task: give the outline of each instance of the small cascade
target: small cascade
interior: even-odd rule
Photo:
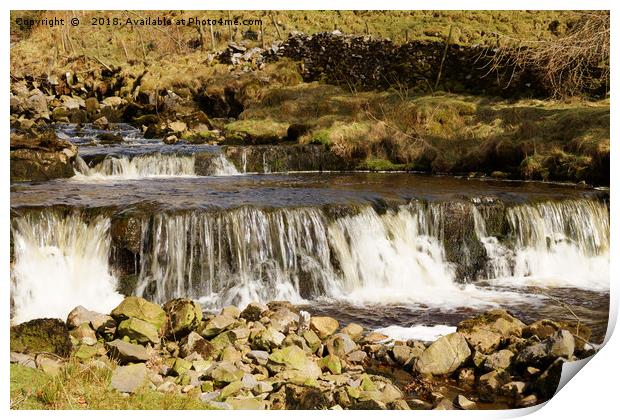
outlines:
[[[41,212],[33,212],[13,219],[11,229],[14,246],[14,264],[12,269],[11,292],[13,311],[13,321],[17,323],[40,317],[56,317],[64,319],[75,306],[82,305],[92,310],[107,313],[117,305],[123,297],[116,292],[116,278],[111,274],[108,261],[110,252],[109,219],[102,217],[98,217],[91,221],[85,221],[81,215],[76,213],[66,215],[53,211],[48,210]]]
[[[240,174],[232,162],[226,158],[223,154],[217,154],[212,158],[211,167],[211,175],[216,176],[231,176]]]
[[[190,176],[195,176],[195,159],[193,155],[182,156],[156,153],[157,154],[141,155],[130,158],[126,156],[107,156],[100,163],[89,169],[83,160],[79,159],[81,162],[76,165],[76,169],[79,177],[101,178],[132,179],[151,177]]]

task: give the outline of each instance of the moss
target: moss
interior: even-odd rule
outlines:
[[[358,169],[364,170],[377,171],[398,171],[407,170],[408,166],[404,164],[397,164],[393,163],[385,159],[369,158],[365,160],[365,161],[358,165]]]
[[[286,137],[289,124],[275,121],[270,119],[257,120],[253,119],[244,119],[230,123],[225,126],[225,136],[227,140],[233,139],[236,140],[242,139],[243,142],[256,143],[262,143],[277,142]]]
[[[63,357],[69,356],[72,346],[68,330],[65,323],[57,319],[46,318],[44,319],[37,319],[23,323],[19,325],[11,327],[10,334],[10,348],[12,352],[31,353],[37,353],[44,352],[53,353]]]

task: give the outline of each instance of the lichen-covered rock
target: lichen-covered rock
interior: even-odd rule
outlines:
[[[269,360],[274,363],[285,366],[287,368],[296,370],[302,377],[316,379],[321,375],[321,370],[317,363],[313,360],[311,360],[303,350],[296,346],[291,346],[276,350],[269,356]]]
[[[353,340],[357,342],[361,339],[364,331],[363,327],[360,325],[355,323],[351,323],[341,329],[341,333],[346,334]]]
[[[241,380],[244,376],[244,372],[231,363],[227,362],[218,362],[207,372],[207,376],[211,378],[218,384],[226,384]]]
[[[504,370],[509,368],[515,354],[508,350],[504,349],[485,357],[482,367],[487,371],[498,370]]]
[[[334,334],[339,327],[338,321],[333,318],[329,317],[311,317],[310,323],[310,327],[322,340]]]
[[[485,329],[499,334],[504,338],[511,336],[521,337],[523,330],[526,326],[523,322],[513,316],[503,309],[492,309],[472,319],[465,320],[458,324],[457,331],[462,333],[474,330],[476,328]]]
[[[146,348],[143,346],[126,342],[121,340],[116,339],[116,340],[106,343],[106,346],[109,350],[110,357],[117,360],[122,364],[147,361],[149,358],[149,354]]]
[[[83,344],[91,346],[97,343],[97,339],[95,331],[91,328],[89,323],[86,322],[73,329],[70,333],[71,337],[76,345]]]
[[[89,324],[95,331],[111,319],[109,315],[102,314],[97,312],[88,310],[82,306],[77,306],[68,314],[66,324],[71,329],[80,327],[81,325],[85,323]]]
[[[476,350],[484,354],[489,354],[498,349],[502,341],[502,335],[494,331],[492,331],[484,327],[476,327],[478,326],[465,330],[461,330],[461,332],[471,347]]]
[[[186,357],[193,353],[199,354],[202,358],[207,359],[215,357],[215,348],[211,343],[196,332],[190,332],[187,336],[182,339],[180,343],[179,354],[182,357]]]
[[[437,340],[426,349],[417,360],[415,364],[415,368],[419,373],[435,375],[442,375],[449,374],[455,371],[470,357],[471,353],[470,349],[465,339],[462,334],[457,332],[442,337]]]
[[[322,359],[319,363],[320,367],[327,370],[333,374],[337,375],[341,374],[342,370],[342,366],[341,361],[339,357],[333,354],[329,354]]]
[[[28,353],[32,354],[45,352],[55,354],[66,358],[71,353],[72,345],[68,329],[65,323],[57,319],[44,318],[32,320],[10,328],[10,348],[12,352],[24,353]]]
[[[269,351],[280,346],[286,338],[285,335],[278,331],[272,327],[270,327],[265,330],[263,330],[256,334],[252,340],[252,348],[255,349]]]
[[[112,375],[111,382],[112,387],[120,392],[129,393],[133,393],[141,387],[146,381],[148,372],[145,364],[143,363],[136,364],[125,366],[120,366],[116,368]]]
[[[332,354],[340,357],[344,357],[358,348],[354,341],[347,335],[342,333],[339,333],[332,336],[326,340],[325,345],[329,354]]]
[[[170,301],[163,305],[163,309],[167,315],[166,336],[173,337],[179,338],[196,329],[200,324],[202,320],[202,309],[198,303],[189,299],[178,298]]]
[[[129,318],[135,318],[146,322],[155,326],[158,331],[163,331],[167,321],[166,313],[161,307],[142,298],[133,296],[125,298],[117,307],[112,310],[111,316],[119,322]]]
[[[218,315],[205,322],[201,327],[199,331],[200,335],[206,338],[211,338],[216,336],[222,332],[228,329],[232,328],[236,321],[235,318],[231,317],[227,315]]]
[[[517,354],[514,360],[517,366],[522,366],[545,367],[554,360],[559,357],[566,358],[572,357],[575,347],[575,340],[571,333],[565,330],[560,330],[544,340],[530,345],[525,348]]]
[[[151,343],[153,344],[158,343],[160,339],[157,328],[156,326],[143,320],[131,317],[125,320],[121,321],[117,328],[117,333],[119,337],[127,337],[131,340],[134,340],[141,344]]]
[[[510,380],[510,376],[506,371],[502,370],[499,371],[495,370],[481,376],[478,381],[478,388],[479,396],[482,401],[493,402],[499,394],[500,388]]]
[[[248,321],[257,321],[261,318],[263,313],[270,309],[266,305],[256,302],[252,302],[242,311],[239,317],[247,320]]]

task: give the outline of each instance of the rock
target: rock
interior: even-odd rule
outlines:
[[[270,316],[271,326],[277,330],[286,334],[292,329],[295,329],[299,321],[299,316],[287,308],[280,308]]]
[[[117,339],[113,341],[106,343],[106,347],[109,349],[111,358],[118,360],[121,364],[146,361],[150,358],[147,349],[141,345],[133,344]]]
[[[457,370],[470,356],[471,352],[467,343],[463,335],[457,332],[441,337],[428,347],[417,360],[415,364],[415,368],[419,373],[435,375],[442,375],[449,374]]]
[[[80,344],[74,353],[74,357],[83,361],[91,359],[98,354],[98,346],[93,345]]]
[[[257,350],[253,350],[249,352],[248,352],[246,356],[253,360],[255,360],[258,364],[262,365],[266,365],[269,357],[269,353],[267,351]]]
[[[386,403],[390,403],[403,398],[403,393],[397,388],[394,385],[387,383],[384,387],[382,391],[381,390],[380,401]]]
[[[181,134],[187,130],[187,126],[184,122],[180,121],[176,121],[168,124],[168,128],[174,133],[176,133]]]
[[[411,348],[405,345],[394,345],[392,349],[392,354],[394,359],[398,364],[403,366],[407,364],[411,360],[412,356],[413,358]]]
[[[240,317],[248,321],[257,321],[261,318],[263,313],[270,309],[266,305],[256,302],[252,303],[248,304],[248,306],[241,312]]]
[[[169,301],[162,306],[167,316],[166,336],[180,338],[190,333],[190,331],[195,330],[202,323],[202,309],[198,303],[189,299],[180,298]]]
[[[96,98],[92,97],[88,97],[84,102],[86,110],[89,113],[95,113],[99,108],[99,103]]]
[[[180,344],[180,348],[179,355],[182,357],[186,357],[193,353],[199,354],[203,359],[207,359],[215,357],[216,352],[214,346],[207,340],[197,333],[192,331],[185,337],[181,340]]]
[[[177,376],[181,376],[187,372],[193,367],[192,362],[185,360],[181,358],[176,358],[176,359],[172,367],[172,372]]]
[[[410,399],[408,403],[411,409],[414,410],[431,410],[433,407],[433,405],[425,401],[418,399]]]
[[[37,354],[35,358],[36,367],[44,372],[49,375],[53,376],[58,374],[63,364],[62,360],[58,356],[54,357],[53,355],[41,354]]]
[[[496,370],[508,369],[510,366],[514,355],[511,351],[507,350],[501,350],[488,356],[487,356],[481,366],[487,371]]]
[[[459,370],[458,377],[458,384],[461,386],[470,386],[474,384],[475,382],[475,373],[473,368],[463,368]]]
[[[241,360],[241,354],[238,350],[231,346],[224,348],[220,355],[220,360],[223,361],[227,362],[234,363]]]
[[[303,332],[303,338],[305,339],[308,346],[313,353],[316,353],[319,348],[320,348],[322,344],[321,340],[317,334],[313,331],[312,330],[308,330]]]
[[[493,371],[480,376],[478,383],[478,388],[479,396],[482,401],[494,402],[499,393],[500,388],[509,381],[509,375],[504,371]]]
[[[474,327],[473,329],[464,331],[462,333],[469,344],[472,348],[484,354],[489,354],[498,349],[502,341],[502,335],[496,332],[486,329],[487,328]]]
[[[90,324],[95,331],[112,319],[110,316],[92,311],[88,310],[82,306],[78,306],[69,313],[66,323],[70,329],[81,327],[80,326],[85,323]]]
[[[345,327],[341,330],[341,333],[348,335],[353,341],[359,341],[362,337],[364,330],[362,326],[358,324],[354,323],[350,323]]]
[[[536,392],[541,397],[544,399],[549,399],[554,396],[557,390],[561,376],[562,368],[567,359],[559,358],[554,361],[549,366],[538,378],[532,385],[532,390]]]
[[[206,371],[213,365],[213,361],[209,360],[195,360],[192,362],[192,366],[195,371],[201,373]]]
[[[536,395],[532,394],[525,397],[518,401],[517,406],[518,407],[529,407],[538,404],[538,399]]]
[[[83,99],[63,95],[59,98],[62,102],[64,107],[69,110],[79,109],[81,107],[85,107],[85,103]]]
[[[476,403],[468,399],[464,396],[459,394],[455,400],[455,404],[459,407],[464,410],[473,410],[477,409],[477,407]]]
[[[377,343],[385,341],[389,339],[389,337],[388,336],[378,332],[374,331],[368,334],[364,337],[364,341],[368,343]]]
[[[164,143],[169,145],[178,143],[179,140],[177,136],[175,135],[168,135],[170,136],[166,136],[163,140]]]
[[[119,337],[127,337],[131,340],[134,340],[141,344],[152,343],[154,344],[159,342],[160,338],[158,332],[157,327],[143,320],[131,317],[125,320],[121,321],[117,328],[117,333]]]
[[[394,401],[390,404],[388,406],[389,409],[394,410],[411,410],[410,406],[409,405],[405,400],[401,399]]]
[[[10,328],[10,348],[11,352],[24,353],[52,353],[62,357],[68,357],[72,349],[72,345],[66,324],[58,319],[44,318],[29,321]]]
[[[84,323],[77,327],[73,329],[70,333],[71,337],[75,340],[75,344],[83,344],[91,346],[97,343],[97,338],[95,332],[91,328],[89,323]]]
[[[177,387],[173,382],[167,381],[159,385],[156,390],[159,392],[166,393],[176,393],[177,389]]]
[[[112,387],[120,392],[133,393],[144,384],[147,378],[147,366],[143,363],[117,367],[112,374],[111,383]]]
[[[339,375],[342,371],[342,367],[340,358],[333,354],[324,357],[319,363],[319,367],[329,370],[332,374]]]
[[[338,321],[330,317],[311,317],[310,324],[310,328],[322,339],[324,339],[335,333],[339,326]]]
[[[126,103],[127,101],[119,97],[112,96],[114,97],[108,97],[102,100],[101,102],[103,106],[112,107],[118,107]]]
[[[361,350],[357,350],[352,352],[348,354],[347,359],[349,362],[356,363],[362,363],[366,360],[368,356],[367,353]]]
[[[58,178],[68,178],[76,175],[72,165],[77,155],[77,147],[69,141],[58,139],[54,131],[48,130],[40,135],[27,134],[23,135],[11,133],[10,138],[10,174],[11,182],[22,181],[41,181]]]
[[[216,384],[226,384],[241,380],[244,376],[244,372],[236,367],[232,364],[228,362],[219,362],[207,373],[209,377],[213,379]]]
[[[518,398],[522,398],[525,391],[527,387],[527,383],[520,381],[512,381],[503,385],[500,390],[501,394],[508,397],[516,399]]]
[[[559,357],[569,358],[573,355],[575,344],[575,340],[571,333],[565,330],[560,330],[541,342],[535,343],[523,349],[515,358],[515,365],[522,366],[544,367],[552,361]]]
[[[136,318],[146,322],[155,326],[158,331],[162,331],[166,324],[167,320],[165,311],[157,305],[139,297],[132,296],[126,298],[111,312],[111,316],[119,322],[129,318]]]
[[[346,334],[339,333],[331,337],[326,341],[325,345],[329,354],[332,354],[344,358],[345,356],[358,348],[354,341]]]
[[[454,404],[447,398],[443,398],[434,408],[434,410],[454,410],[455,408]]]
[[[235,306],[227,306],[221,309],[220,315],[227,316],[235,319],[239,319],[241,311]]]
[[[123,138],[119,135],[114,133],[101,133],[97,135],[97,138],[101,144],[119,144],[123,142]]]
[[[203,337],[207,338],[211,338],[232,327],[236,320],[229,316],[222,315],[218,315],[204,323],[199,332]]]
[[[226,403],[230,405],[233,410],[263,410],[267,409],[267,402],[260,400],[256,398],[247,398],[230,398],[226,400]]]
[[[465,332],[474,330],[476,328],[485,329],[499,334],[503,337],[514,336],[521,337],[523,330],[526,326],[523,322],[509,314],[508,312],[502,309],[492,309],[479,316],[472,319],[465,320],[458,324],[457,328],[457,332]]]
[[[103,130],[104,129],[108,129],[109,125],[109,123],[106,117],[104,116],[101,117],[97,119],[93,122],[93,126],[94,128]]]
[[[211,340],[210,342],[213,347],[215,352],[217,353],[227,347],[234,345],[236,338],[235,334],[231,331],[224,331]]]
[[[286,338],[283,334],[272,327],[270,327],[265,330],[260,331],[254,338],[252,341],[252,348],[255,349],[269,351],[280,346]]]
[[[24,366],[32,368],[36,368],[36,364],[34,356],[22,353],[15,352],[11,352],[10,355],[10,363],[15,363]]]
[[[269,356],[269,360],[277,364],[283,365],[288,368],[299,372],[303,377],[317,379],[321,374],[321,370],[316,362],[308,358],[305,352],[297,346],[291,346],[276,350]]]

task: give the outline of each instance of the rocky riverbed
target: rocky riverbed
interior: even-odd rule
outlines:
[[[242,310],[232,306],[223,308],[219,313],[204,313],[197,302],[187,299],[174,299],[160,306],[138,297],[127,297],[109,314],[96,313],[80,306],[71,311],[65,322],[57,319],[37,319],[11,327],[11,362],[41,370],[51,376],[65,374],[68,367],[77,365],[111,372],[108,385],[125,397],[146,388],[163,393],[184,395],[220,409],[475,409],[524,407],[538,404],[552,397],[557,387],[563,363],[592,355],[595,350],[589,342],[591,330],[577,322],[541,320],[526,324],[502,309],[493,309],[458,323],[457,330],[430,343],[414,340],[398,341],[354,323],[343,325],[329,316],[314,316],[285,301],[275,301],[267,304],[251,303]]]

